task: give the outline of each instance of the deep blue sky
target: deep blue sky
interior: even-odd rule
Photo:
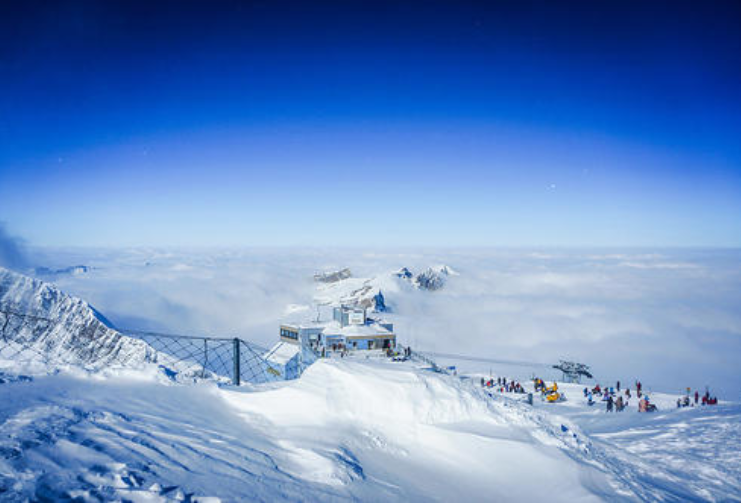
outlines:
[[[0,218],[10,232],[41,245],[513,245],[741,246],[741,2],[446,2],[154,2],[59,2],[3,2],[0,7]]]

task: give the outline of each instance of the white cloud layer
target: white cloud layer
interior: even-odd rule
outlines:
[[[741,252],[732,250],[661,250],[657,251],[593,250],[458,250],[390,251],[261,249],[239,250],[36,250],[35,262],[52,268],[80,264],[94,267],[88,274],[56,277],[55,283],[67,291],[87,299],[118,326],[192,334],[237,335],[268,345],[276,339],[277,324],[286,317],[313,315],[314,272],[349,266],[356,276],[376,276],[406,266],[417,272],[432,264],[446,263],[459,272],[438,293],[403,289],[386,299],[397,311],[392,317],[401,341],[430,350],[504,359],[553,362],[561,358],[574,358],[591,364],[598,378],[628,382],[638,378],[660,390],[672,391],[709,385],[728,398],[741,399],[738,387],[741,377]]]

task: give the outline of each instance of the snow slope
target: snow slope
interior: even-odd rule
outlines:
[[[582,391],[583,385],[562,384],[558,386],[566,391],[569,401],[553,405],[541,404],[542,408],[568,418],[578,424],[592,440],[599,457],[610,460],[604,465],[620,471],[619,477],[634,488],[642,499],[652,501],[741,501],[741,457],[738,453],[741,448],[741,404],[724,402],[716,406],[675,407],[678,395],[654,392],[650,394],[650,399],[658,408],[658,412],[650,414],[638,414],[635,392],[628,408],[623,413],[606,413],[606,406],[600,402],[591,407],[586,406]]]
[[[623,412],[606,412],[606,404],[597,396],[595,405],[589,407],[583,393],[584,385],[558,383],[559,391],[566,394],[566,402],[548,403],[535,396],[533,409],[562,419],[565,424],[574,423],[590,440],[589,457],[584,461],[597,464],[604,471],[612,474],[617,489],[624,488],[631,492],[630,498],[646,501],[741,501],[741,457],[737,454],[741,448],[741,404],[724,402],[717,406],[700,406],[676,408],[676,400],[681,395],[650,392],[650,399],[659,409],[654,413],[637,413],[638,405],[634,388],[629,404]],[[525,400],[525,395],[494,392],[494,395],[520,401]],[[527,391],[532,391],[532,383],[522,382]],[[479,375],[471,375],[472,382],[479,383]]]
[[[464,382],[404,364],[322,361],[311,367],[300,380],[256,387],[220,388],[210,382],[190,386],[176,385],[153,371],[60,374],[22,379],[4,374],[0,390],[0,500],[78,498],[82,501],[128,499],[134,501],[175,501],[179,496],[217,497],[224,501],[455,501],[543,501],[590,501],[619,496],[611,475],[582,460],[590,455],[590,442],[574,426],[562,427],[561,420],[506,400],[492,399]]]
[[[23,354],[31,359],[40,359],[56,364],[70,363],[102,367],[111,363],[128,364],[143,362],[152,351],[144,342],[124,336],[112,328],[105,318],[83,300],[66,294],[52,285],[0,268],[0,334],[4,340],[0,358],[16,357],[15,351],[23,349]]]

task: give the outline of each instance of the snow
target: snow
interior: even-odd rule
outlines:
[[[105,374],[67,373],[2,383],[0,409],[0,487],[21,499],[45,497],[53,500],[80,495],[90,499],[174,500],[178,492],[230,500],[280,501],[377,500],[391,501],[513,498],[523,500],[597,501],[595,482],[605,478],[598,470],[574,460],[570,452],[583,448],[548,420],[522,406],[491,399],[462,381],[401,364],[336,361],[317,362],[300,380],[255,387],[230,388],[204,383],[188,386],[174,384],[153,371],[123,374],[111,371]],[[522,484],[523,479],[538,472],[539,484]]]
[[[381,335],[385,335],[393,333],[378,323],[373,323],[361,325],[348,325],[343,327],[339,322],[333,320],[324,324],[325,329],[323,333],[330,335],[341,335],[351,337],[355,337]]]
[[[24,349],[22,355],[27,359],[55,365],[66,363],[102,367],[114,361],[124,364],[142,362],[154,351],[141,341],[124,336],[112,329],[106,319],[82,299],[68,295],[52,285],[0,268],[0,326],[6,351],[0,353],[0,358],[7,358],[12,352],[6,350],[16,345],[18,350]]]
[[[651,393],[659,413],[637,414],[634,400],[625,412],[607,414],[603,405],[587,406],[580,385],[559,384],[569,400],[554,405],[536,399],[532,407],[523,403],[524,395],[489,393],[478,385],[478,376],[455,377],[436,373],[412,363],[347,358],[317,361],[297,380],[236,388],[203,381],[190,385],[177,384],[155,367],[85,371],[71,367],[54,374],[0,374],[0,492],[18,499],[49,499],[175,501],[180,497],[219,498],[212,501],[331,501],[350,500],[373,501],[521,501],[678,500],[737,501],[741,490],[741,459],[737,456],[741,435],[741,404],[676,409],[676,395]]]
[[[270,362],[273,362],[280,365],[284,365],[299,353],[299,344],[292,344],[280,341],[264,355],[264,358]]]

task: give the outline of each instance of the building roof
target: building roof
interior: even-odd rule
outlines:
[[[264,358],[272,363],[284,365],[294,357],[299,352],[300,348],[299,345],[282,342],[279,342],[264,355]]]
[[[363,325],[348,325],[343,327],[336,321],[332,321],[327,323],[326,324],[323,333],[326,335],[341,335],[347,337],[357,337],[370,336],[387,335],[391,336],[393,333],[379,324],[375,322]]]
[[[342,327],[340,323],[334,320],[329,321],[292,323],[283,323],[282,326],[300,329],[321,329],[323,334],[328,335],[339,335],[347,337],[352,337],[375,336],[384,335],[393,336],[393,332],[384,327],[375,320],[368,318],[368,322],[363,325],[349,325]]]

